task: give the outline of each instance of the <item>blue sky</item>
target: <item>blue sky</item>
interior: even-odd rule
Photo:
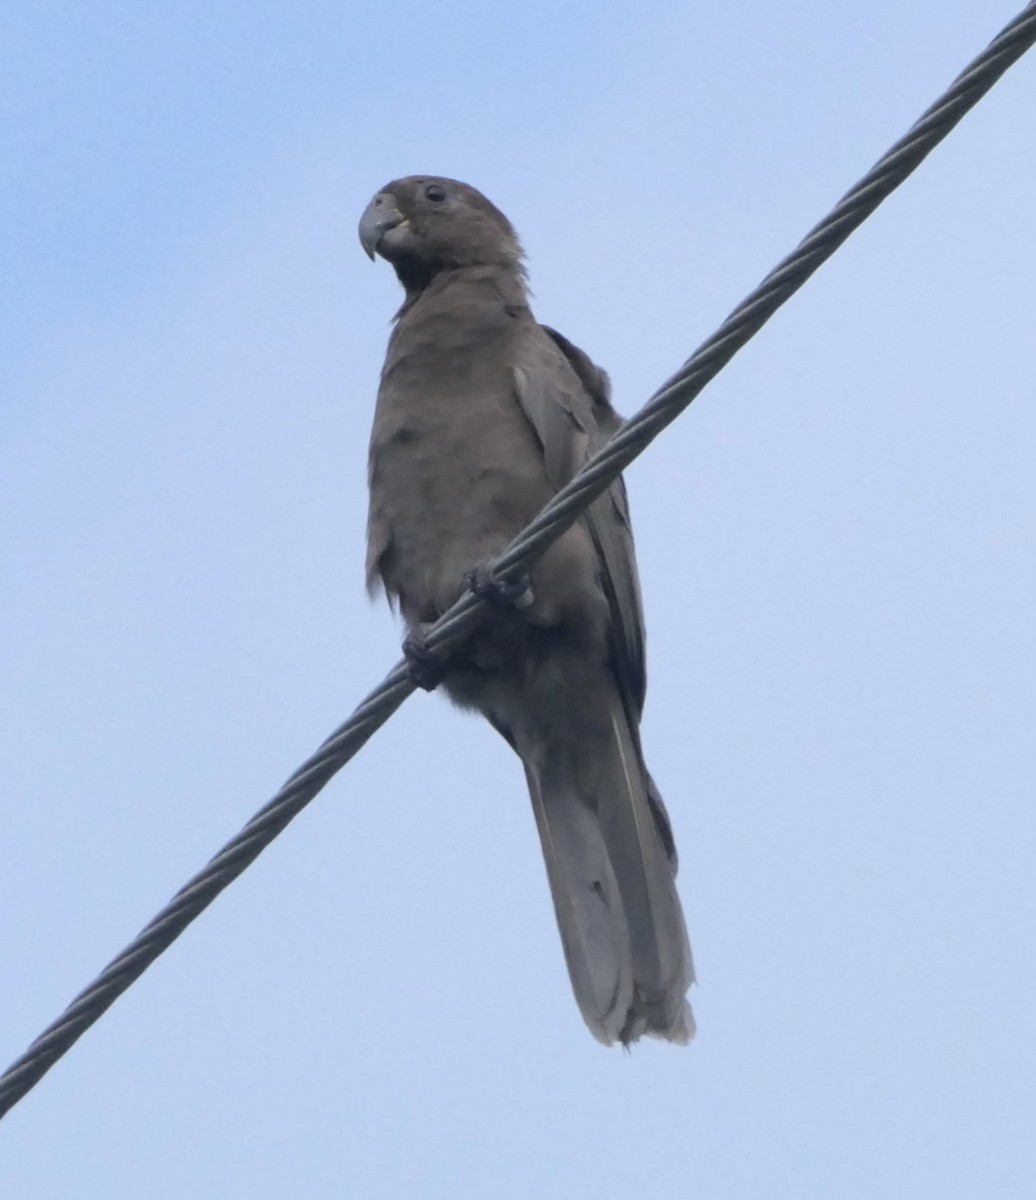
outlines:
[[[437,697],[417,696],[0,1125],[0,1195],[22,1198],[369,1196],[1027,1197],[1033,1195],[1036,691],[1036,167],[1032,151],[1036,59],[1029,55],[628,473],[649,629],[648,759],[671,808],[681,850],[681,885],[699,971],[696,1043],[607,1053],[585,1031],[569,991],[520,767],[499,738]],[[536,310],[610,369],[620,409],[632,412],[1017,11],[1001,3],[880,3],[564,5],[254,3],[78,6],[54,0],[4,14],[0,39],[0,679],[1,1060],[11,1061],[381,678],[398,656],[399,629],[362,588],[366,436],[397,284],[359,251],[354,224],[372,192],[390,178],[422,170],[467,178],[509,213],[528,249]]]

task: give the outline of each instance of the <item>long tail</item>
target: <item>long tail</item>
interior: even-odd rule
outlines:
[[[659,823],[666,820],[656,792],[654,808],[649,797],[648,776],[618,697],[609,705],[608,729],[596,724],[595,735],[570,739],[565,747],[523,758],[566,960],[576,1000],[591,1032],[602,1042],[630,1044],[645,1033],[684,1045],[694,1034],[694,1019],[685,997],[695,974],[682,910],[675,886],[675,863],[668,857]]]

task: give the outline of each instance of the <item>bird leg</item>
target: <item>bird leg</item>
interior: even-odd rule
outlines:
[[[476,596],[489,602],[498,608],[521,611],[532,605],[535,599],[528,574],[523,574],[513,581],[497,578],[484,566],[479,566],[465,573],[464,580],[468,587]]]
[[[535,603],[529,575],[525,574],[512,581],[495,577],[486,566],[479,566],[464,574],[464,581],[472,592],[498,609],[521,612]],[[405,637],[402,647],[410,678],[415,685],[427,691],[435,690],[449,670],[451,655],[429,649],[424,632],[427,626],[415,625]]]
[[[449,668],[449,655],[430,649],[423,629],[428,627],[416,626],[407,634],[402,644],[402,651],[407,664],[408,673],[411,680],[415,685],[427,691],[435,690],[446,674]]]

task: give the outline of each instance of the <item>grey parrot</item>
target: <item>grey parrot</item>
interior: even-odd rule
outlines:
[[[373,261],[378,254],[393,266],[406,295],[391,334],[380,382],[369,450],[368,586],[396,601],[410,632],[404,646],[416,680],[429,687],[440,679],[454,703],[481,712],[519,755],[526,775],[572,987],[585,1023],[600,1042],[630,1044],[645,1033],[683,1044],[693,1036],[694,1022],[686,996],[695,974],[676,882],[677,857],[668,814],[644,763],[638,731],[645,693],[643,617],[625,491],[620,480],[547,550],[524,580],[510,587],[491,579],[484,569],[618,427],[606,374],[566,338],[536,321],[529,306],[522,250],[510,221],[475,188],[449,178],[416,175],[391,182],[374,196],[359,222],[360,243]],[[469,586],[497,606],[467,646],[436,671],[421,635]]]

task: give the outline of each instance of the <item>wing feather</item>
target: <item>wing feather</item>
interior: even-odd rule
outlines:
[[[518,400],[541,445],[548,480],[557,490],[569,482],[591,453],[602,447],[621,422],[610,405],[607,377],[579,348],[546,326],[537,330],[548,335],[535,341],[528,365],[514,368]],[[629,710],[633,729],[638,725],[646,689],[644,620],[625,487],[620,477],[604,494],[594,501],[581,519],[595,545],[600,565],[600,578],[611,612],[611,643],[623,701]]]

